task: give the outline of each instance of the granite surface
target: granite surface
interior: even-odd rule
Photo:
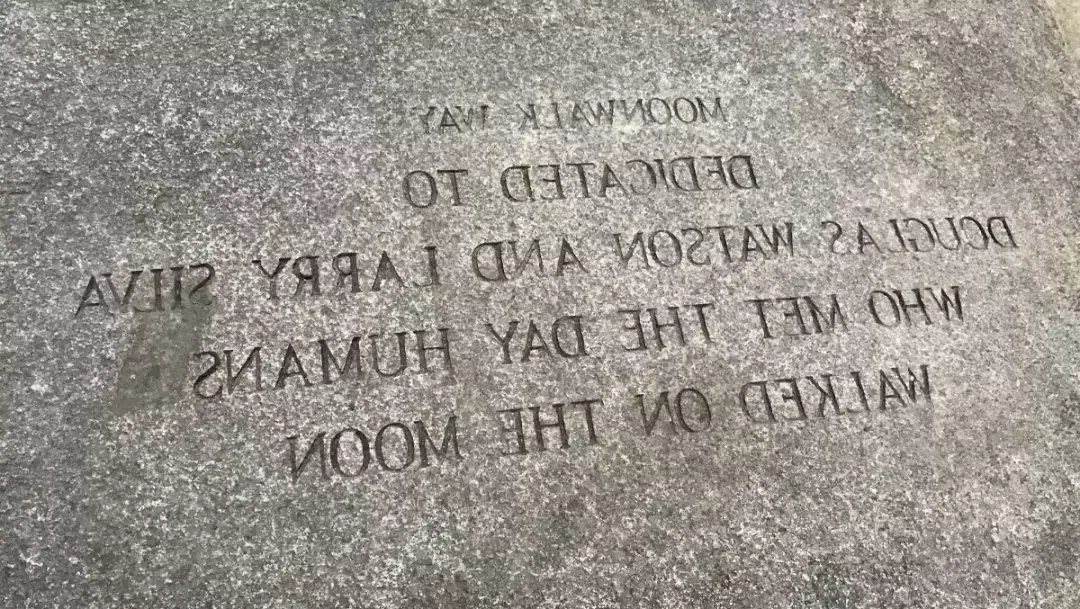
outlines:
[[[551,608],[1071,609],[1080,606],[1080,115],[1074,11],[1064,2],[711,1],[693,2],[0,2],[0,607]]]

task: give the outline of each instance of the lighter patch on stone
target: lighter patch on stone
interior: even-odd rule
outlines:
[[[1080,4],[1072,0],[1047,0],[1047,4],[1052,14],[1066,44],[1069,55],[1074,61],[1080,63]]]

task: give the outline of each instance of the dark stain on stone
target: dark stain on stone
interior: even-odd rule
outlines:
[[[854,609],[861,605],[852,593],[847,583],[847,578],[841,566],[830,563],[822,563],[816,570],[809,583],[809,597],[816,601],[816,606],[826,609]]]
[[[188,307],[175,311],[137,318],[137,325],[131,345],[124,357],[118,378],[115,398],[106,405],[113,416],[123,416],[139,410],[166,408],[180,400],[186,385],[188,364],[192,354],[198,351],[202,335],[209,326],[211,315],[208,307]]]
[[[475,594],[465,576],[459,572],[448,573],[440,566],[425,558],[417,561],[409,567],[409,583],[406,593],[410,601],[409,606],[437,609],[466,609],[475,606]]]
[[[1071,433],[1080,433],[1080,393],[1073,391],[1062,402],[1059,415],[1062,423],[1062,428]]]
[[[1056,581],[1070,582],[1076,579],[1080,565],[1080,518],[1074,510],[1059,517],[1049,521],[1040,534],[1036,551],[1042,559],[1040,574],[1045,589],[1054,589]]]

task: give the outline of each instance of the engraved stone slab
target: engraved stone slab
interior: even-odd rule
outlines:
[[[677,3],[0,3],[0,607],[381,607],[1055,608],[1080,607],[1080,254],[1077,237],[1080,152],[1072,9],[1059,2],[774,2]]]

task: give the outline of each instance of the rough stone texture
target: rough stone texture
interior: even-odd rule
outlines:
[[[1080,256],[1077,245],[1080,150],[1074,66],[1050,8],[1031,1],[872,2],[376,3],[16,3],[0,1],[0,550],[0,607],[610,607],[1062,609],[1080,606]],[[438,326],[453,329],[454,371],[276,390],[203,400],[192,394],[202,352],[263,346],[271,362],[287,344]],[[502,197],[496,178],[507,165],[750,153],[761,185],[756,190],[514,203]],[[740,409],[738,389],[749,381],[920,365],[931,367],[933,403],[800,422],[754,423]],[[388,421],[443,421],[457,414],[463,461],[324,481],[311,469],[292,481],[286,437],[356,426],[372,434]],[[250,260],[358,251],[368,276],[382,249],[412,259],[428,243],[440,247],[442,286],[269,301]],[[622,270],[609,252],[612,232],[792,221],[799,244],[795,258]],[[1007,216],[1018,248],[833,256],[820,221],[857,223],[883,227],[891,217]],[[729,118],[721,123],[557,132],[517,131],[517,103],[719,95]],[[214,304],[161,313],[75,311],[91,274],[148,269],[210,262],[215,266]],[[579,445],[520,456],[499,456],[499,411],[583,398],[603,397],[595,414],[600,446]],[[469,251],[483,241],[570,237],[590,272],[483,283],[470,273]],[[483,323],[574,314],[586,317],[592,356],[504,365]],[[689,335],[687,347],[628,353],[619,308],[657,307],[715,301],[711,344]],[[747,298],[840,294],[853,322],[846,333],[764,339]],[[964,322],[879,328],[860,307],[870,290],[954,285],[963,288]],[[646,438],[632,397],[693,386],[711,398],[713,427],[695,435],[660,428]],[[413,209],[401,200],[401,179],[409,170],[468,167],[466,205]],[[423,134],[413,107],[483,103],[492,107],[492,129],[472,134]]]

